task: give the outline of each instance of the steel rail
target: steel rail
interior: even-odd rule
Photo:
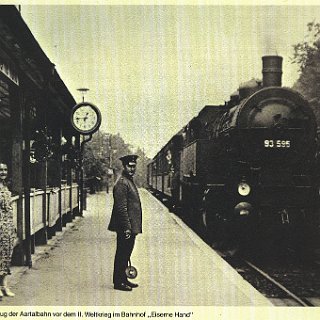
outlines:
[[[310,302],[306,302],[290,291],[285,287],[282,285],[259,268],[250,262],[246,260],[244,260],[249,266],[262,275],[271,282],[286,293],[287,294],[293,299],[301,305],[304,306],[313,306]]]

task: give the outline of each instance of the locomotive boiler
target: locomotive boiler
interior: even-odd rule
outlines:
[[[201,231],[211,243],[216,240],[226,243],[236,243],[243,242],[254,235],[264,235],[269,238],[277,239],[276,234],[305,234],[309,226],[317,225],[318,181],[315,162],[316,144],[316,120],[314,114],[307,101],[297,92],[288,88],[281,87],[282,67],[282,56],[263,56],[263,80],[253,79],[239,86],[239,90],[230,96],[230,100],[223,105],[215,106],[206,106],[158,152],[148,167],[148,179],[150,187],[168,198],[174,208],[179,206],[182,217],[197,230]]]

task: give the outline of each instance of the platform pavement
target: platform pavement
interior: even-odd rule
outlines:
[[[14,266],[10,282],[17,296],[13,298],[5,297],[1,303],[2,306],[165,306],[271,306],[270,302],[259,293],[226,263],[179,219],[144,189],[140,189],[143,211],[143,235],[137,235],[136,244],[131,261],[138,270],[138,276],[136,280],[140,286],[131,292],[114,291],[112,283],[113,262],[116,242],[116,234],[107,230],[112,208],[112,195],[103,192],[88,197],[88,209],[82,218],[78,218],[66,228],[62,234],[58,234],[46,247],[37,248],[32,269]]]

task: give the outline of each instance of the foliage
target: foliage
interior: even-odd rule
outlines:
[[[293,46],[294,50],[293,62],[298,64],[301,72],[304,72],[305,68],[311,66],[316,62],[315,57],[319,54],[320,36],[320,23],[311,22],[307,24],[309,34],[304,41],[297,44]]]
[[[298,91],[307,99],[308,99],[314,111],[319,125],[320,121],[320,49],[320,23],[311,22],[307,24],[308,29],[308,33],[305,40],[293,46],[294,50],[294,55],[291,61],[299,66],[300,75],[298,79],[293,88]]]
[[[106,189],[107,185],[111,188],[120,173],[121,174],[123,167],[119,158],[125,155],[134,153],[139,156],[135,181],[139,187],[146,186],[146,180],[147,168],[146,166],[149,160],[145,155],[143,151],[139,147],[137,151],[132,151],[132,147],[124,141],[120,134],[114,135],[100,131],[98,133],[94,134],[92,140],[86,144],[84,155],[84,167],[86,180],[89,181],[95,177],[101,178],[99,184]]]
[[[52,140],[52,135],[48,134],[46,126],[42,127],[44,128],[39,128],[35,130],[32,142],[31,149],[30,159],[31,163],[39,162],[43,162],[53,157],[54,153],[55,145]]]

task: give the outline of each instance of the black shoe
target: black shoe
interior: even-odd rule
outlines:
[[[131,287],[132,288],[137,288],[138,286],[138,284],[130,282],[128,279],[125,283],[127,285]]]
[[[118,284],[114,284],[114,289],[124,291],[132,291],[132,287],[124,283],[120,283]]]

